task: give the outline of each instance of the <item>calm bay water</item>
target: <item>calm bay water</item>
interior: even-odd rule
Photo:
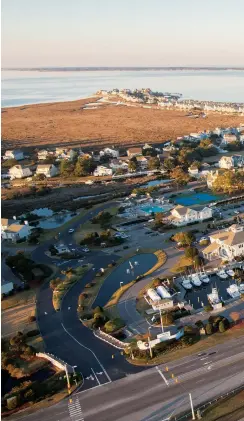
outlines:
[[[6,71],[2,70],[2,107],[10,107],[29,104],[61,101],[74,100],[92,95],[99,89],[126,88],[150,88],[154,90],[166,92],[177,92],[182,93],[184,98],[218,101],[235,102],[244,102],[244,71],[232,70],[223,71],[183,70],[167,71],[163,70],[131,71],[83,71],[79,72],[71,71],[64,72],[18,71]]]

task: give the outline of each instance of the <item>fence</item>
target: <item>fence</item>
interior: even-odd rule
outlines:
[[[72,369],[71,366],[70,366],[63,361],[59,359],[52,354],[44,353],[36,353],[36,356],[40,358],[43,358],[50,361],[52,364],[62,370],[65,370],[67,365],[67,369],[69,373],[72,373]]]
[[[124,349],[129,346],[129,343],[126,343],[121,341],[106,333],[100,330],[96,330],[95,332],[94,330],[94,335],[98,338],[104,341],[118,349]]]

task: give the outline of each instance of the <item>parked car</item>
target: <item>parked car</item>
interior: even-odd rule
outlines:
[[[68,232],[70,234],[74,232],[76,230],[72,229],[69,229]]]
[[[88,253],[90,251],[88,247],[84,247],[82,250],[83,252]]]

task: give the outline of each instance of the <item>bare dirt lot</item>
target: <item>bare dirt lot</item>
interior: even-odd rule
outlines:
[[[84,104],[96,101],[97,97],[84,100],[58,103],[42,104],[2,109],[2,148],[31,147],[45,147],[58,144],[88,147],[101,147],[105,145],[133,145],[137,143],[149,142],[158,143],[168,139],[175,139],[179,136],[206,129],[212,129],[219,127],[236,126],[243,121],[243,117],[231,115],[208,114],[206,118],[193,119],[186,117],[186,113],[181,111],[152,109],[139,107],[116,106],[111,104],[105,104],[95,109],[84,109]]]

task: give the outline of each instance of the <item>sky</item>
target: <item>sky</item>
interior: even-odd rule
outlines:
[[[2,67],[78,66],[244,66],[244,0],[81,0],[2,0]]]

